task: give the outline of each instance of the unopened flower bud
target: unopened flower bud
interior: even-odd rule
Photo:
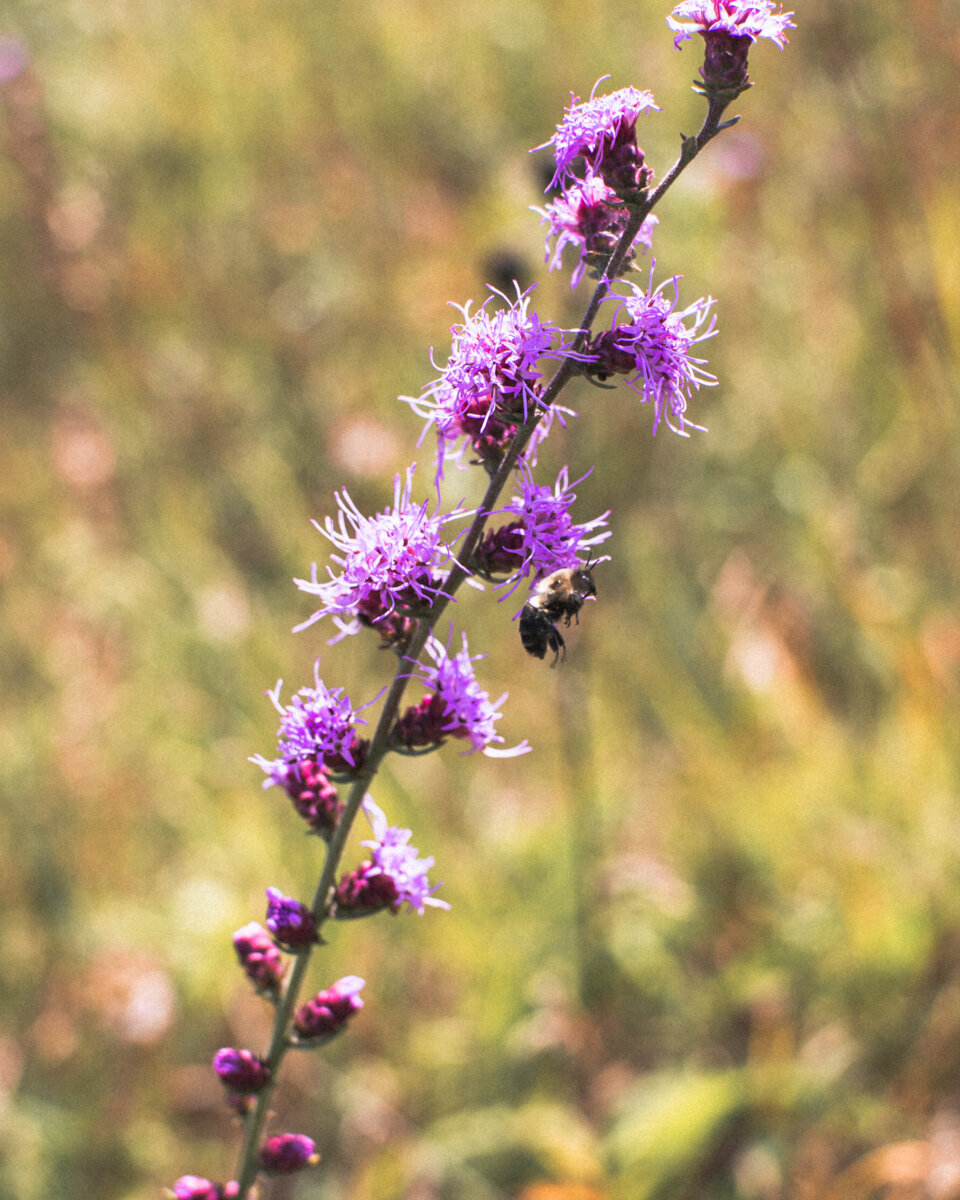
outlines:
[[[344,805],[339,801],[337,788],[329,779],[331,764],[308,759],[300,762],[291,768],[287,779],[283,785],[298,813],[314,831],[327,841],[333,835]]]
[[[296,951],[312,945],[318,941],[315,917],[307,907],[295,899],[283,896],[278,888],[266,888],[268,903],[266,922],[268,928],[282,947],[291,951]]]
[[[359,994],[366,982],[355,975],[342,978],[325,990],[318,993],[309,1001],[299,1007],[294,1016],[294,1026],[300,1042],[327,1040],[340,1031],[348,1020],[364,1006]]]
[[[231,1200],[239,1194],[239,1185],[233,1181],[226,1184],[216,1183],[205,1178],[192,1175],[186,1175],[179,1178],[168,1193],[175,1200]]]
[[[349,919],[372,915],[387,908],[394,908],[400,897],[398,887],[391,876],[382,872],[372,861],[368,860],[355,870],[343,875],[336,888],[332,915],[337,919]]]
[[[257,922],[250,922],[233,934],[233,944],[245,973],[259,991],[275,999],[278,994],[285,971],[285,965],[281,955],[267,931]]]
[[[232,1092],[244,1095],[254,1094],[262,1090],[271,1079],[271,1071],[264,1061],[247,1050],[231,1048],[221,1048],[213,1058],[213,1067],[222,1084]]]
[[[271,1174],[290,1174],[315,1164],[320,1161],[320,1155],[316,1153],[314,1140],[304,1135],[286,1133],[266,1139],[260,1150],[260,1164],[265,1171]]]

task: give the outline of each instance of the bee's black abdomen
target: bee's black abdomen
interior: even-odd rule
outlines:
[[[543,660],[548,648],[555,652],[555,661],[565,649],[564,639],[547,613],[542,609],[528,602],[522,610],[519,621],[519,629],[522,646],[530,654]]]
[[[519,620],[519,631],[522,645],[528,653],[541,659],[545,657],[549,636],[553,631],[553,625],[542,611],[527,603],[522,609]]]

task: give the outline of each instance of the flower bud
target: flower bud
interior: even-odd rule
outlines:
[[[275,999],[279,993],[285,970],[284,961],[267,931],[257,922],[250,922],[233,934],[233,944],[244,972],[259,991]]]
[[[400,896],[400,892],[393,878],[376,866],[370,859],[353,871],[343,875],[335,890],[333,916],[337,919],[348,919],[372,915],[387,908],[392,908],[395,913]]]
[[[244,1095],[254,1094],[262,1090],[271,1079],[271,1071],[264,1061],[247,1050],[231,1048],[221,1048],[213,1058],[213,1067],[220,1080],[230,1091]]]
[[[315,1144],[312,1139],[304,1135],[286,1133],[266,1139],[260,1150],[260,1164],[265,1171],[271,1174],[290,1174],[315,1164],[320,1161],[320,1155],[315,1152]]]
[[[291,799],[297,812],[315,832],[328,841],[334,832],[343,809],[343,804],[339,801],[337,788],[329,779],[330,766],[326,763],[322,765],[315,760],[306,759],[301,761],[291,768],[287,779],[283,785]]]
[[[391,735],[391,747],[400,752],[423,752],[428,748],[440,746],[449,732],[449,714],[446,703],[437,694],[426,695],[417,705],[410,706],[397,720]]]
[[[348,1020],[364,1006],[359,994],[366,982],[357,976],[347,976],[337,981],[327,989],[318,993],[309,1001],[299,1007],[294,1016],[294,1026],[300,1042],[327,1040],[340,1031]]]
[[[487,577],[502,575],[510,575],[522,565],[525,556],[524,533],[524,524],[520,519],[498,528],[487,532],[474,551],[473,563],[477,571]]]
[[[297,900],[284,896],[277,888],[266,888],[268,903],[266,922],[267,927],[283,948],[294,952],[318,942],[315,918],[310,910]]]
[[[168,1193],[175,1200],[230,1200],[239,1194],[239,1185],[235,1182],[224,1184],[215,1183],[205,1178],[191,1175],[186,1175],[179,1178]]]

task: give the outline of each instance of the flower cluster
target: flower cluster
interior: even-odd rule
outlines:
[[[635,192],[648,186],[652,174],[644,164],[644,155],[637,143],[636,124],[639,116],[649,110],[660,110],[650,92],[627,86],[607,95],[596,96],[596,84],[589,99],[583,103],[573,94],[569,106],[553,137],[536,149],[552,144],[557,168],[549,186],[554,187],[568,179],[577,180],[575,165],[581,160],[614,191]]]
[[[495,723],[502,716],[496,709],[507,697],[506,693],[493,703],[477,681],[473,664],[486,655],[469,655],[466,634],[462,634],[462,649],[452,657],[449,653],[449,640],[446,646],[433,636],[428,638],[424,649],[431,663],[417,662],[413,665],[421,683],[429,693],[419,704],[408,709],[397,721],[392,736],[394,747],[403,752],[415,752],[423,748],[436,748],[449,736],[470,741],[472,751],[480,750],[489,757],[513,757],[527,752],[530,748],[525,741],[511,749],[497,749],[493,743],[503,743],[504,738],[496,732]]]
[[[449,908],[429,878],[435,860],[414,846],[412,829],[393,825],[365,790],[387,754],[428,754],[455,738],[466,752],[511,758],[531,750],[525,739],[508,749],[499,728],[506,694],[493,701],[477,677],[476,664],[487,656],[470,653],[466,633],[437,639],[438,617],[464,580],[495,582],[503,600],[524,582],[532,589],[520,615],[520,643],[536,659],[565,652],[559,624],[569,624],[595,596],[594,553],[611,535],[607,511],[583,523],[573,519],[576,490],[591,471],[572,482],[566,465],[551,484],[536,482],[537,451],[553,424],[572,414],[556,402],[559,391],[575,375],[599,385],[619,374],[653,411],[654,433],[662,420],[680,434],[697,427],[685,414],[695,391],[718,382],[693,349],[716,333],[709,296],[680,307],[678,275],[654,287],[652,262],[646,289],[628,278],[641,248],[649,250],[656,218],[650,210],[702,146],[725,127],[718,119],[734,93],[746,87],[747,50],[761,36],[783,45],[791,19],[766,0],[683,0],[667,20],[679,46],[697,32],[706,44],[701,90],[710,110],[699,136],[684,140],[684,155],[656,188],[636,136],[639,117],[658,108],[651,93],[631,86],[571,103],[546,146],[553,148],[555,194],[539,212],[548,229],[546,253],[550,270],[559,269],[568,246],[579,254],[571,278],[575,287],[588,271],[598,283],[580,329],[572,332],[540,317],[518,284],[514,300],[496,291],[476,310],[461,304],[446,363],[418,397],[402,397],[436,436],[435,499],[414,500],[414,464],[395,476],[392,505],[367,516],[343,487],[336,494],[336,514],[314,524],[332,547],[329,564],[294,582],[317,605],[297,631],[329,618],[336,631],[331,643],[369,629],[395,654],[396,672],[371,736],[360,736],[367,722],[344,688],[325,684],[316,663],[313,683],[281,702],[282,681],[267,693],[280,718],[274,754],[252,756],[269,786],[286,792],[298,817],[323,844],[324,860],[312,904],[268,887],[264,924],[251,920],[232,936],[239,965],[254,989],[274,1007],[274,1030],[264,1057],[241,1047],[223,1047],[212,1060],[231,1109],[248,1124],[238,1179],[224,1184],[185,1174],[173,1184],[172,1200],[247,1200],[257,1175],[285,1175],[312,1166],[320,1157],[311,1137],[283,1132],[260,1139],[283,1057],[291,1047],[314,1049],[343,1032],[363,1008],[364,979],[348,974],[301,1002],[299,992],[327,921]],[[480,508],[444,507],[441,486],[445,462],[479,466],[489,477]],[[344,871],[340,860],[361,807],[371,828],[362,861]],[[409,683],[424,689],[420,701],[401,707]],[[597,311],[608,314],[611,328],[592,332]],[[515,483],[510,501],[497,508],[507,478]],[[448,526],[467,517],[472,524],[455,535]],[[505,518],[495,529],[485,527],[494,515]]]
[[[395,644],[409,629],[403,623],[406,617],[424,615],[442,594],[441,577],[453,563],[453,552],[443,537],[444,525],[466,515],[465,509],[428,515],[429,500],[416,505],[412,499],[414,465],[407,470],[402,485],[400,476],[395,477],[393,506],[370,518],[363,515],[344,488],[336,496],[340,513],[336,524],[329,518],[313,525],[340,551],[330,558],[340,569],[338,573],[327,567],[328,579],[320,580],[314,563],[310,579],[295,579],[297,587],[320,600],[320,607],[295,629],[300,632],[325,616],[335,616],[342,635],[358,633],[362,626],[384,627],[388,641]]]
[[[365,984],[365,979],[348,975],[316,995],[297,1009],[293,1022],[299,1045],[309,1041],[314,1044],[328,1040],[341,1031],[347,1022],[364,1007],[359,995]]]
[[[509,572],[510,594],[522,579],[535,581],[557,570],[573,566],[583,560],[583,554],[611,537],[607,527],[608,511],[586,523],[578,524],[573,521],[570,510],[576,498],[575,488],[587,475],[570,485],[568,467],[563,467],[553,487],[536,484],[529,472],[521,472],[518,478],[520,490],[501,511],[516,514],[517,519],[489,534],[475,554],[477,569],[486,574]]]
[[[432,425],[438,438],[437,479],[442,478],[444,460],[455,455],[459,460],[468,446],[491,475],[495,472],[511,439],[537,406],[543,377],[541,362],[560,358],[570,351],[562,330],[529,311],[530,292],[520,294],[512,303],[497,291],[474,313],[470,313],[471,301],[457,307],[464,320],[451,328],[452,348],[446,365],[418,398],[402,397],[418,415],[427,419],[424,435]],[[546,413],[535,436],[533,447],[545,437],[554,414]],[[449,448],[463,439],[463,444],[453,452]],[[498,297],[506,307],[492,307]]]
[[[782,49],[786,41],[786,31],[795,27],[791,19],[794,14],[775,10],[770,0],[683,0],[666,19],[668,25],[676,34],[674,44],[677,49],[697,32],[705,41],[705,58],[700,73],[705,93],[728,93],[733,96],[750,86],[747,74],[747,60],[750,47],[760,37],[769,38]]]
[[[213,1067],[222,1084],[230,1091],[242,1095],[254,1094],[262,1090],[270,1081],[272,1073],[264,1061],[247,1050],[230,1048],[223,1048],[216,1053],[213,1060]]]
[[[247,976],[259,991],[273,999],[278,997],[285,973],[285,966],[283,958],[269,934],[258,922],[250,922],[234,933],[233,942],[239,961]]]
[[[333,835],[343,810],[336,785],[330,779],[331,767],[311,759],[304,759],[292,764],[282,762],[269,764],[269,776],[264,786],[279,783],[291,798],[295,809],[312,831],[327,840]]]
[[[687,427],[702,428],[685,418],[686,404],[692,389],[716,385],[717,379],[703,368],[705,360],[691,356],[691,347],[715,335],[715,320],[709,316],[714,300],[702,297],[678,312],[680,276],[673,276],[654,289],[652,285],[653,264],[648,291],[630,282],[628,295],[609,297],[618,302],[612,328],[595,336],[588,345],[593,360],[584,370],[602,381],[615,374],[625,374],[629,385],[641,394],[642,400],[653,404],[655,433],[662,418],[678,433],[686,434]],[[663,293],[671,286],[673,298]]]
[[[604,181],[602,177],[588,170],[586,178],[567,184],[560,197],[548,203],[545,208],[533,208],[549,226],[545,247],[546,262],[550,271],[561,268],[564,248],[569,245],[579,247],[580,255],[571,277],[571,286],[576,288],[588,266],[593,267],[595,275],[602,271],[629,221],[630,209]],[[624,268],[629,267],[634,260],[637,246],[651,250],[653,230],[660,220],[651,212],[643,221],[626,258]],[[556,239],[552,252],[550,243],[551,237]]]
[[[422,915],[426,906],[449,909],[450,905],[432,896],[440,885],[430,885],[427,872],[435,864],[432,857],[420,859],[418,850],[410,844],[412,830],[389,825],[384,813],[369,796],[364,799],[363,809],[374,835],[373,840],[365,840],[362,845],[372,851],[371,858],[341,879],[335,891],[334,916],[341,919],[368,915],[389,908],[397,912],[405,902],[411,911]]]
[[[752,43],[762,36],[774,41],[781,50],[785,44],[787,30],[794,28],[793,13],[784,13],[767,0],[683,0],[666,19],[668,26],[676,32],[675,47],[679,49],[683,41],[698,33],[706,39],[713,35],[745,38]]]
[[[285,896],[279,889],[271,887],[266,889],[268,904],[266,923],[268,928],[281,948],[289,952],[295,952],[308,948],[318,941],[317,920],[312,910],[294,898]]]
[[[302,789],[320,786],[317,773],[342,772],[355,772],[364,762],[367,746],[356,734],[356,725],[366,723],[342,688],[330,689],[319,678],[319,663],[315,663],[315,687],[302,687],[287,706],[280,703],[282,680],[267,694],[282,717],[278,733],[277,757],[271,761],[258,754],[250,759],[268,775],[264,786],[280,785],[296,800],[303,795]]]
[[[176,1180],[170,1193],[174,1200],[232,1200],[239,1195],[239,1184],[235,1181],[225,1184],[216,1183],[205,1178],[192,1175],[185,1175]]]
[[[316,1153],[314,1140],[304,1135],[296,1134],[282,1134],[267,1139],[260,1150],[260,1164],[265,1173],[272,1175],[290,1174],[320,1161],[320,1155]]]

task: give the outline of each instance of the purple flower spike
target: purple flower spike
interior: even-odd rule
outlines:
[[[440,885],[430,885],[427,873],[434,864],[433,857],[420,859],[418,850],[409,844],[412,830],[389,826],[382,811],[368,795],[362,806],[374,834],[373,840],[363,841],[362,845],[372,850],[371,860],[362,864],[358,870],[343,877],[337,887],[335,915],[341,919],[368,914],[391,903],[395,912],[404,903],[421,916],[426,906],[446,909],[450,907],[446,902],[435,899],[432,894]]]
[[[679,276],[673,276],[652,291],[653,263],[648,292],[629,282],[632,294],[626,297],[613,295],[607,298],[619,300],[613,328],[597,335],[587,347],[595,359],[586,371],[602,381],[614,373],[629,375],[627,382],[654,406],[654,434],[663,418],[675,432],[686,435],[687,428],[703,428],[685,418],[686,403],[692,389],[717,384],[716,377],[703,369],[704,359],[693,357],[690,352],[694,345],[715,335],[715,319],[711,318],[705,329],[714,300],[702,298],[678,312]],[[672,285],[672,299],[662,293]]]
[[[449,736],[462,738],[470,742],[472,751],[480,750],[489,757],[513,757],[529,752],[530,748],[526,741],[511,749],[497,749],[494,744],[503,742],[504,738],[496,733],[495,724],[502,714],[496,710],[507,697],[506,692],[494,703],[476,680],[473,664],[487,655],[469,655],[466,634],[462,634],[462,650],[451,657],[447,647],[432,635],[424,647],[433,664],[415,663],[423,687],[438,697],[443,707],[443,730]]]
[[[320,680],[318,661],[315,665],[315,688],[302,687],[287,706],[280,703],[282,680],[267,694],[282,717],[278,733],[277,760],[269,760],[257,754],[250,759],[268,775],[264,788],[277,784],[289,791],[292,785],[292,774],[300,763],[309,763],[313,767],[322,766],[334,772],[348,772],[362,766],[367,744],[357,737],[354,726],[365,723],[342,688],[330,689]],[[298,774],[299,781],[303,782],[303,774]]]
[[[354,976],[343,977],[326,990],[318,993],[309,1001],[299,1007],[294,1016],[294,1026],[300,1041],[310,1041],[327,1040],[339,1031],[364,1006],[359,994],[365,985],[364,979]]]
[[[285,1133],[267,1139],[261,1147],[259,1156],[262,1168],[269,1174],[290,1174],[320,1162],[320,1156],[315,1150],[315,1144],[312,1139],[304,1135]]]
[[[587,101],[581,103],[575,95],[571,95],[571,103],[553,137],[535,149],[553,145],[557,168],[549,187],[554,187],[565,179],[577,180],[573,165],[581,158],[612,187],[633,189],[648,186],[651,172],[643,164],[643,153],[636,143],[636,123],[639,116],[648,110],[660,110],[650,92],[627,86],[603,97],[592,94]]]
[[[174,1184],[171,1194],[175,1200],[230,1200],[239,1195],[239,1184],[233,1181],[226,1184],[215,1183],[205,1178],[192,1175],[186,1175],[179,1178]]]
[[[417,614],[428,609],[442,593],[442,576],[454,562],[452,551],[442,538],[444,524],[469,514],[460,508],[444,515],[427,513],[428,501],[414,505],[412,497],[414,467],[408,468],[403,485],[399,475],[395,477],[393,506],[370,518],[361,513],[344,488],[337,494],[338,522],[326,517],[323,526],[314,521],[316,527],[340,552],[330,556],[340,573],[327,567],[328,580],[319,580],[315,563],[309,580],[295,579],[298,588],[320,599],[321,606],[294,630],[300,632],[325,616],[332,615],[337,621],[341,637],[358,632],[364,622],[375,625],[396,612]]]
[[[266,888],[268,903],[266,925],[282,948],[294,951],[310,946],[318,941],[315,917],[307,907],[295,899],[285,897],[277,888]]]
[[[233,944],[245,973],[258,990],[274,999],[278,996],[285,971],[284,961],[267,931],[258,922],[252,922],[233,933]]]
[[[213,1067],[222,1084],[231,1091],[243,1095],[251,1095],[262,1091],[271,1079],[271,1071],[264,1061],[247,1050],[231,1048],[221,1048],[213,1058]]]

